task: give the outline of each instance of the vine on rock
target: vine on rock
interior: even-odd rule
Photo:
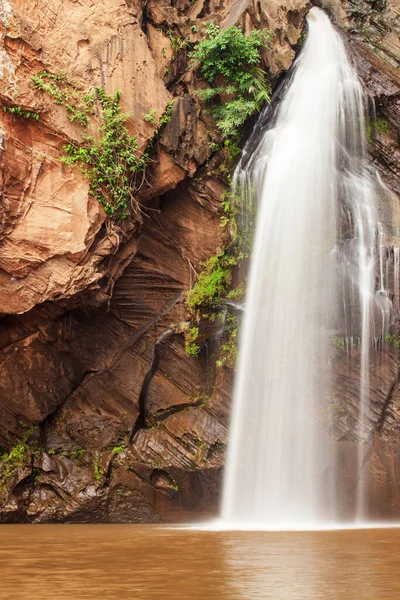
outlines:
[[[121,112],[119,104],[120,92],[118,91],[112,96],[107,95],[101,88],[96,88],[95,93],[102,110],[102,120],[99,130],[101,137],[96,141],[93,136],[87,134],[83,136],[87,144],[84,148],[71,143],[64,147],[67,156],[62,157],[62,161],[72,167],[77,164],[90,183],[90,193],[104,206],[105,210],[110,216],[125,219],[128,215],[128,207],[131,206],[136,216],[140,215],[140,209],[135,197],[135,192],[138,188],[137,177],[139,173],[143,174],[149,158],[148,153],[138,154],[138,142],[136,136],[131,136],[124,124],[129,116]]]
[[[77,85],[62,72],[55,74],[44,71],[33,77],[35,87],[51,96],[56,104],[65,106],[68,120],[79,124],[83,129],[83,144],[69,143],[64,148],[65,154],[60,160],[71,167],[77,165],[90,183],[90,193],[103,205],[106,212],[112,218],[127,218],[131,209],[136,218],[140,219],[141,210],[136,195],[144,180],[146,167],[149,161],[149,151],[160,136],[160,130],[171,118],[173,101],[169,102],[154,132],[153,138],[149,142],[146,150],[142,153],[138,153],[138,141],[136,136],[131,136],[125,124],[130,115],[121,112],[119,103],[121,94],[119,90],[110,96],[101,88],[97,87],[89,94],[82,94]],[[101,121],[98,131],[93,131],[91,119],[95,102],[99,109]]]

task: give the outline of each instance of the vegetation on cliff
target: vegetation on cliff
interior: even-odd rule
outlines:
[[[27,428],[20,440],[11,448],[9,452],[4,452],[0,454],[0,492],[6,492],[8,488],[9,482],[16,474],[19,469],[26,468],[32,469],[32,458],[37,451],[37,449],[32,447],[31,437],[35,430],[34,426],[29,428]]]
[[[135,195],[142,185],[151,147],[158,138],[162,127],[170,121],[173,101],[169,102],[157,126],[145,152],[139,153],[137,136],[131,136],[125,124],[130,115],[121,112],[119,103],[121,93],[118,91],[111,95],[106,94],[104,90],[98,87],[89,94],[83,95],[73,82],[63,73],[54,74],[44,71],[33,77],[34,86],[51,96],[56,104],[65,106],[68,119],[76,122],[83,127],[84,144],[69,143],[64,147],[65,153],[61,160],[71,167],[78,165],[81,171],[90,183],[90,193],[103,205],[106,212],[110,217],[126,219],[131,209],[136,218],[140,219],[140,208]],[[100,110],[100,127],[94,131],[90,119],[92,114],[93,106],[96,101]],[[156,125],[153,114],[144,116],[146,120]]]
[[[128,130],[124,124],[128,117],[121,112],[119,104],[120,92],[116,92],[113,96],[109,96],[101,88],[96,88],[95,92],[102,110],[102,120],[99,130],[101,137],[96,141],[93,136],[85,135],[86,146],[82,147],[74,144],[69,144],[64,148],[67,155],[60,159],[71,167],[78,164],[82,172],[90,180],[90,193],[103,205],[105,210],[110,216],[124,218],[128,216],[128,209],[130,205],[137,217],[140,211],[135,198],[135,191],[138,187],[137,175],[144,172],[148,159],[148,154],[138,155],[138,142],[136,136],[130,136]]]
[[[4,113],[9,113],[15,115],[13,116],[18,117],[24,119],[33,119],[37,121],[40,120],[40,115],[34,111],[24,110],[21,106],[17,105],[12,105],[8,106],[7,105],[3,106],[3,108]]]
[[[211,24],[207,26],[207,36],[191,54],[205,80],[209,83],[210,87],[195,91],[203,101],[212,105],[210,110],[225,140],[222,146],[213,142],[213,150],[223,149],[216,169],[209,172],[220,177],[229,185],[240,149],[239,145],[242,126],[248,118],[260,110],[262,104],[269,101],[270,85],[265,72],[260,69],[261,51],[269,42],[271,35],[267,30],[255,31],[246,36],[239,27],[230,27],[222,32],[218,26]],[[235,194],[227,190],[222,196],[221,207],[224,213],[221,219],[221,227],[226,233],[225,247],[203,264],[203,268],[195,285],[189,293],[187,303],[192,312],[215,318],[218,307],[228,296],[232,280],[232,271],[247,254],[238,224],[239,209],[238,200]]]
[[[191,53],[192,58],[198,63],[200,72],[210,87],[196,91],[204,102],[212,104],[211,112],[224,137],[237,136],[238,129],[245,123],[248,118],[258,112],[263,104],[269,101],[271,88],[267,75],[260,67],[262,49],[266,47],[271,39],[271,33],[266,30],[253,31],[246,36],[239,27],[230,27],[223,31],[216,25],[211,24],[207,26],[206,36]]]

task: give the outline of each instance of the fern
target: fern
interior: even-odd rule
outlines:
[[[199,43],[197,47],[191,54],[204,78],[212,86],[196,92],[205,103],[213,102],[212,113],[224,137],[230,137],[236,135],[238,130],[248,118],[259,111],[263,103],[268,102],[270,98],[270,85],[266,73],[259,67],[261,60],[261,50],[268,45],[272,35],[266,30],[254,31],[247,36],[237,27],[231,27],[221,32],[218,26],[211,25],[207,26],[207,38]],[[224,95],[233,96],[232,100],[222,99]],[[219,85],[214,86],[217,80]],[[220,84],[223,79],[224,85]]]

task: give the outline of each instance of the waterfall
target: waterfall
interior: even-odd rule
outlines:
[[[393,251],[394,257],[394,307],[396,312],[400,311],[399,296],[399,248],[395,247]]]
[[[236,192],[247,206],[253,201],[258,206],[244,317],[241,330],[239,362],[235,384],[233,410],[223,493],[222,520],[227,524],[268,528],[317,527],[337,520],[333,440],[327,424],[327,408],[332,402],[330,368],[334,351],[348,346],[350,340],[357,339],[360,355],[360,387],[359,410],[355,433],[360,446],[358,466],[361,470],[365,451],[361,442],[368,436],[369,365],[373,334],[377,327],[375,315],[381,311],[381,336],[387,331],[389,302],[384,285],[383,266],[378,291],[374,291],[378,232],[374,175],[365,158],[365,98],[362,87],[348,59],[343,41],[323,11],[313,7],[308,14],[308,34],[276,113],[269,121],[255,149],[253,142],[247,144],[235,175]],[[364,492],[360,484],[356,510],[361,518],[364,511]]]

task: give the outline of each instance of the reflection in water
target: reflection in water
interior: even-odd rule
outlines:
[[[382,529],[321,532],[217,532],[147,526],[75,526],[71,525],[41,526],[4,526],[0,527],[0,600],[78,600],[85,599],[108,600],[182,600],[270,600],[396,600],[400,598],[399,568],[400,564],[400,529]]]
[[[400,582],[397,574],[400,564],[400,552],[396,549],[400,540],[400,530],[354,530],[326,532],[278,533],[255,532],[244,533],[238,538],[224,540],[226,563],[226,572],[231,575],[230,581],[232,592],[229,597],[237,599],[288,600],[335,600],[344,598],[348,600],[394,600],[400,598]]]

